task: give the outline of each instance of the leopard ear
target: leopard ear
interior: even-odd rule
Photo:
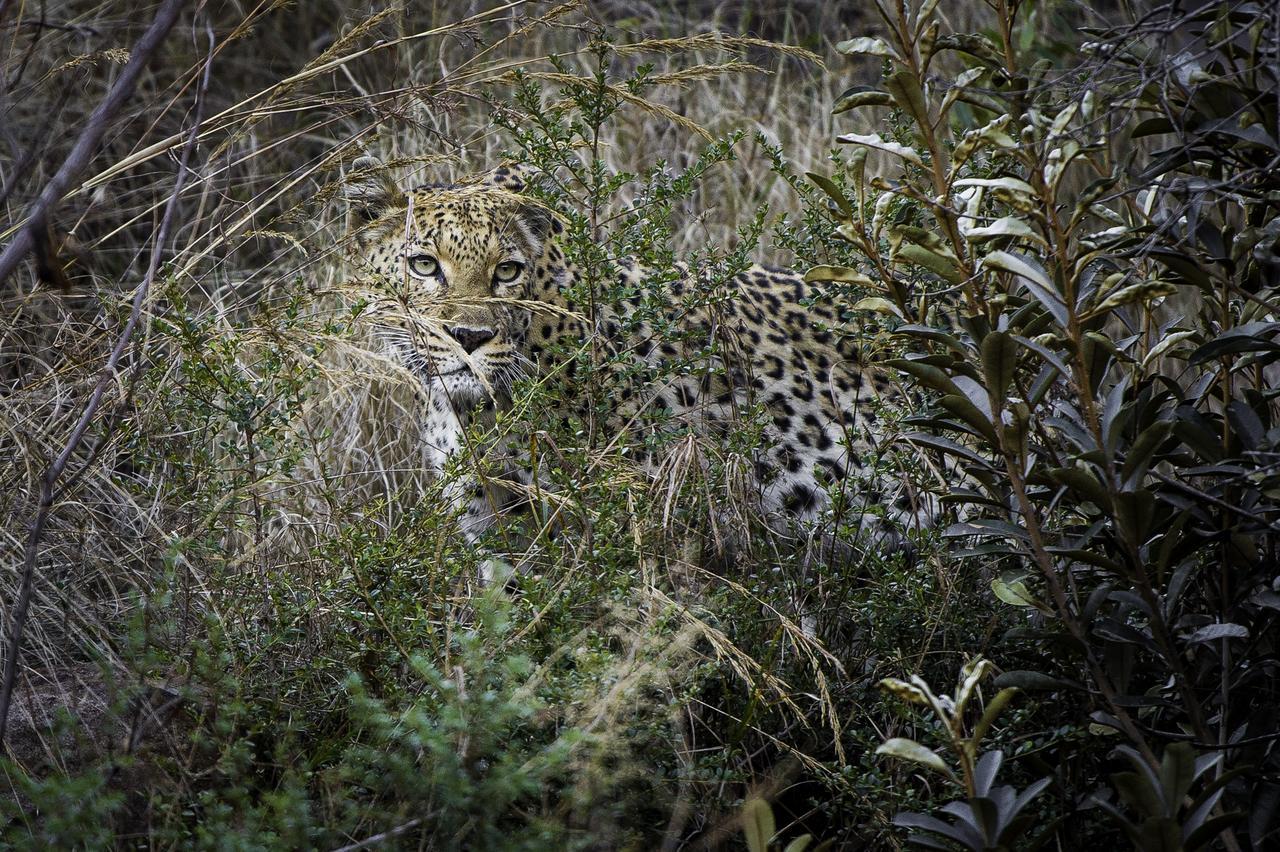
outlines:
[[[383,163],[374,157],[365,155],[356,159],[344,177],[345,189],[344,193],[351,215],[362,223],[372,222],[391,210],[405,203],[405,195]]]
[[[558,216],[549,208],[540,202],[532,200],[528,200],[520,205],[518,216],[522,226],[533,242],[541,245],[551,234],[558,234],[564,229]]]
[[[561,233],[563,227],[557,215],[541,201],[527,199],[518,204],[518,219],[524,232],[534,243],[539,244],[546,240],[549,235]],[[534,169],[526,165],[515,163],[505,163],[479,177],[475,182],[480,185],[500,188],[513,193],[522,193],[534,179],[536,173]]]
[[[522,192],[532,177],[532,171],[529,167],[519,164],[503,164],[485,174],[481,179],[481,184],[499,187],[517,193]]]

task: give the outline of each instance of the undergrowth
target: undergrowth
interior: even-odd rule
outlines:
[[[189,10],[101,150],[50,220],[40,260],[3,283],[0,364],[3,471],[5,625],[12,625],[24,542],[41,480],[80,415],[153,251],[163,258],[138,331],[59,487],[39,549],[4,762],[3,840],[14,847],[564,849],[827,848],[1029,848],[1032,841],[1159,849],[1266,848],[1274,836],[1274,489],[1275,23],[1247,2],[1156,9],[1140,28],[1102,27],[1069,3],[983,4],[959,11],[885,0],[880,19],[803,3],[659,8],[643,23],[605,3],[352,11],[341,3]],[[417,447],[414,381],[362,323],[361,291],[343,266],[343,173],[360,154],[377,154],[409,184],[458,178],[515,159],[540,175],[530,190],[565,222],[564,249],[584,272],[572,299],[588,311],[626,299],[616,268],[631,259],[651,269],[636,319],[695,354],[655,372],[589,339],[568,353],[573,370],[524,380],[495,424],[528,444],[547,490],[476,548],[463,542]],[[705,369],[726,342],[666,323],[683,263],[703,285],[691,300],[731,299],[732,276],[759,259],[801,267],[842,306],[840,329],[899,384],[866,480],[847,485],[818,531],[854,544],[858,560],[811,560],[745,509],[742,474],[765,440],[763,410],[747,408],[725,435],[668,429],[660,408],[633,429],[662,462],[652,478],[603,426],[620,389]],[[5,242],[70,146],[50,104],[96,104],[141,26],[89,2],[40,11],[2,4]],[[911,550],[882,554],[847,517],[876,511],[880,485],[900,478],[949,506],[955,522],[911,533]],[[200,97],[207,98],[171,244],[152,243]],[[854,56],[856,85],[842,93],[844,56]]]

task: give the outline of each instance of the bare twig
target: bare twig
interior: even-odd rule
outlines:
[[[333,852],[351,852],[377,845],[412,830],[423,822],[425,818],[416,818],[399,826],[349,845],[338,848]]]
[[[179,165],[175,184],[154,239],[149,265],[134,297],[130,315],[100,374],[91,396],[61,452],[51,464],[43,477],[36,515],[30,526],[25,544],[18,596],[13,608],[6,639],[3,678],[0,682],[0,747],[4,742],[13,689],[16,678],[23,634],[30,604],[41,537],[55,500],[55,489],[71,458],[82,442],[102,402],[103,396],[115,377],[117,368],[139,322],[178,208],[178,203],[198,135],[212,63],[213,38],[210,34],[211,48],[196,100],[194,119]],[[169,6],[180,6],[183,0],[174,0]]]
[[[1157,471],[1150,471],[1151,475],[1165,484],[1180,491],[1189,496],[1209,503],[1233,515],[1250,520],[1275,532],[1280,533],[1280,524],[1248,511],[1242,507],[1234,505],[1215,496]]]
[[[165,0],[152,23],[134,47],[124,70],[90,117],[85,128],[61,166],[27,211],[26,221],[0,255],[0,282],[6,280],[34,247],[49,215],[68,190],[71,184],[92,159],[107,129],[125,102],[130,98],[140,75],[175,23],[187,0]]]

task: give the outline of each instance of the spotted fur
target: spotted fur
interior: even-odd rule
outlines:
[[[478,182],[399,190],[375,161],[362,160],[347,186],[356,227],[356,268],[383,291],[370,310],[398,358],[421,378],[425,395],[424,440],[430,464],[439,472],[465,447],[467,425],[508,403],[512,381],[525,374],[544,374],[552,365],[551,353],[586,339],[587,319],[564,295],[577,274],[555,239],[559,221],[522,193],[523,177],[517,169],[501,168]],[[863,473],[869,437],[875,433],[876,401],[889,389],[882,375],[862,365],[856,345],[830,328],[839,324],[835,307],[799,275],[784,269],[754,266],[709,293],[707,284],[686,273],[670,284],[666,315],[680,334],[660,333],[634,315],[648,291],[649,270],[625,260],[617,266],[623,290],[632,294],[618,309],[598,312],[593,330],[595,343],[649,366],[655,382],[633,382],[618,401],[613,429],[645,423],[690,424],[700,429],[724,430],[741,420],[743,412],[762,404],[767,415],[767,448],[754,460],[759,509],[769,517],[814,518],[827,504],[827,483]],[[477,486],[458,479],[447,497],[461,510],[463,532],[472,539],[492,524],[497,500]],[[670,371],[677,362],[691,369]]]

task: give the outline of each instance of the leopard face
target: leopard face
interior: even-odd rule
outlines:
[[[389,181],[375,164],[367,180],[351,182],[348,192],[356,228],[351,260],[374,294],[369,313],[394,355],[418,376],[430,393],[463,410],[500,403],[507,398],[513,381],[525,372],[528,362],[523,352],[532,317],[530,308],[533,286],[550,227],[550,216],[524,197],[492,180],[483,184],[424,187],[404,192]]]

